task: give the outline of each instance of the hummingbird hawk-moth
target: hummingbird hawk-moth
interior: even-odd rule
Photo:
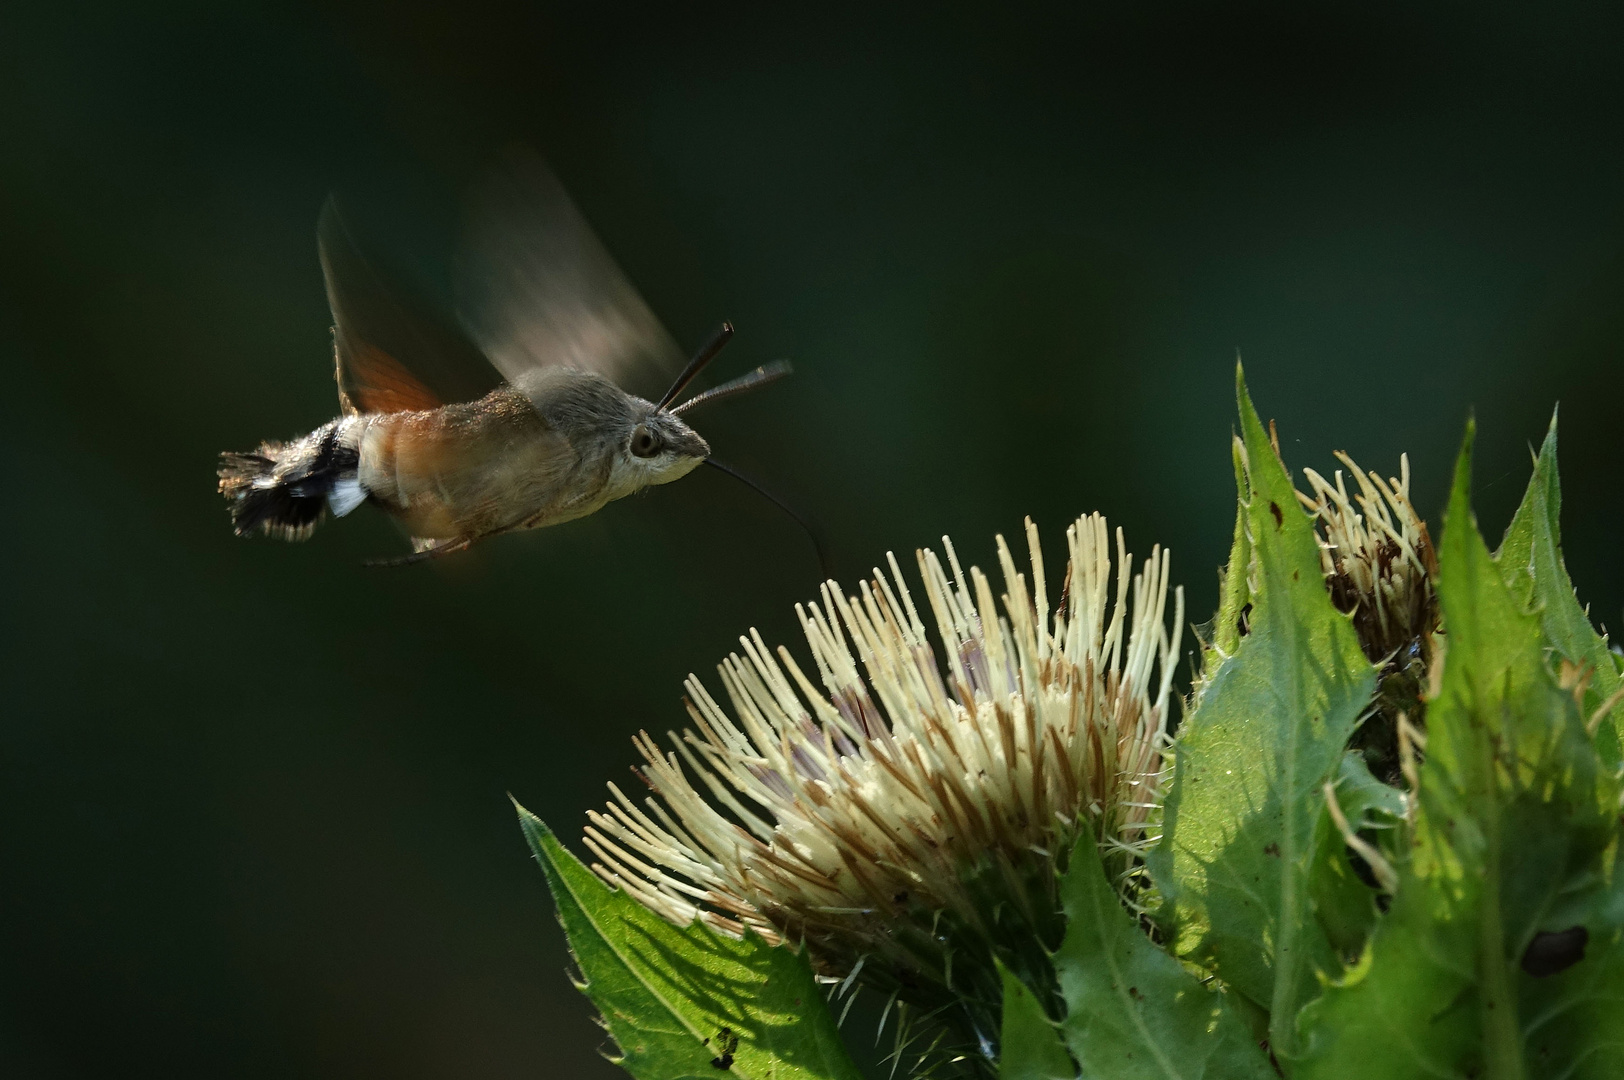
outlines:
[[[516,155],[474,190],[455,267],[457,311],[464,333],[448,332],[398,303],[361,253],[332,199],[323,207],[317,240],[331,313],[340,417],[290,442],[264,441],[254,452],[221,454],[218,480],[239,536],[258,532],[288,540],[304,540],[329,512],[340,518],[369,502],[393,515],[410,535],[415,554],[392,562],[409,562],[456,552],[493,535],[554,525],[591,514],[615,499],[685,475],[710,459],[710,446],[682,418],[688,409],[757,387],[790,373],[782,360],[677,403],[677,399],[733,333],[727,323],[684,367],[675,343],[596,237],[556,177],[537,158]],[[630,392],[658,378],[668,387],[655,402]]]

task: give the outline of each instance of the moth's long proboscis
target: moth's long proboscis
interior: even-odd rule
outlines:
[[[752,489],[772,503],[797,523],[810,539],[819,563],[823,580],[830,580],[833,576],[833,568],[818,532],[812,524],[788,503],[744,474],[712,457],[707,457],[704,463],[734,478]]]

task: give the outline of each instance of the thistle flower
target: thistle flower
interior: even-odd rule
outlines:
[[[1350,498],[1341,469],[1336,472],[1334,486],[1312,469],[1303,470],[1315,492],[1315,498],[1299,493],[1299,498],[1315,516],[1321,536],[1321,560],[1333,601],[1340,610],[1352,614],[1363,648],[1372,662],[1380,662],[1430,636],[1437,628],[1438,611],[1434,580],[1439,569],[1428,530],[1409,500],[1409,465],[1407,455],[1401,456],[1401,476],[1385,481],[1378,475],[1367,474],[1343,452],[1335,455],[1353,475],[1360,490]]]
[[[933,550],[917,554],[924,595],[946,658],[944,672],[894,555],[854,596],[827,582],[818,603],[796,607],[813,659],[812,678],[783,647],[774,653],[754,631],[719,668],[731,713],[692,675],[685,684],[693,730],[670,734],[669,751],[644,731],[635,742],[646,763],[638,773],[654,793],[639,805],[613,783],[607,813],[591,813],[585,839],[601,876],[676,924],[700,920],[719,932],[805,944],[816,971],[845,990],[864,984],[919,1012],[937,1015],[989,1060],[995,1055],[1001,992],[995,956],[1061,1011],[1047,950],[1058,946],[1063,924],[1055,891],[1057,864],[1083,829],[1092,833],[1125,898],[1132,900],[1139,885],[1139,854],[1155,841],[1172,681],[1184,618],[1181,588],[1168,626],[1169,556],[1156,547],[1137,576],[1118,531],[1115,600],[1110,596],[1110,543],[1105,519],[1090,514],[1067,530],[1069,561],[1058,606],[1051,611],[1037,531],[1026,522],[1031,583],[998,537],[1005,588],[1001,618],[989,580],[974,566],[967,576],[945,537],[946,568]]]
[[[1344,453],[1336,455],[1352,475],[1360,490],[1350,496],[1341,470],[1336,471],[1334,485],[1312,469],[1303,470],[1315,494],[1297,496],[1316,519],[1323,570],[1333,603],[1351,617],[1366,657],[1383,668],[1374,711],[1358,731],[1353,746],[1363,751],[1374,774],[1390,783],[1400,784],[1403,774],[1398,731],[1404,722],[1420,725],[1423,705],[1421,693],[1439,628],[1439,609],[1435,583],[1439,567],[1429,533],[1409,498],[1409,465],[1407,455],[1401,456],[1400,477],[1383,480],[1379,475],[1366,473]]]

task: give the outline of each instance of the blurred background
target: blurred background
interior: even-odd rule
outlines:
[[[1096,508],[1124,527],[1132,549],[1170,546],[1196,622],[1211,612],[1232,521],[1232,378],[1238,350],[1262,414],[1277,419],[1288,464],[1330,472],[1337,448],[1388,474],[1409,451],[1417,503],[1434,524],[1465,417],[1478,415],[1477,510],[1493,543],[1522,493],[1534,443],[1560,400],[1567,564],[1599,622],[1624,620],[1620,477],[1624,472],[1624,10],[1612,5],[1166,3],[1155,5],[718,6],[401,1],[389,4],[12,3],[0,18],[0,417],[7,480],[0,739],[0,1071],[8,1076],[611,1077],[587,1003],[565,981],[566,947],[507,800],[510,792],[572,841],[609,780],[626,781],[633,732],[681,725],[680,679],[712,668],[746,628],[795,644],[792,604],[813,595],[818,565],[795,526],[727,478],[706,471],[554,530],[499,539],[445,563],[386,572],[359,564],[405,547],[383,515],[364,510],[299,545],[235,539],[214,486],[215,454],[306,431],[337,413],[314,223],[327,192],[340,190],[415,289],[443,298],[459,190],[507,143],[545,153],[627,272],[685,346],[727,317],[739,328],[712,381],[781,355],[795,359],[795,379],[697,418],[713,447],[821,520],[847,584],[884,556],[953,535],[966,559],[990,566],[993,536],[1038,519],[1057,573],[1066,522]]]

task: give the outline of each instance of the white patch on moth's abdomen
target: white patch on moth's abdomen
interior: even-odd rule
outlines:
[[[362,486],[358,477],[352,476],[340,479],[335,482],[327,497],[331,511],[337,517],[345,516],[359,506],[367,497],[367,492]]]

